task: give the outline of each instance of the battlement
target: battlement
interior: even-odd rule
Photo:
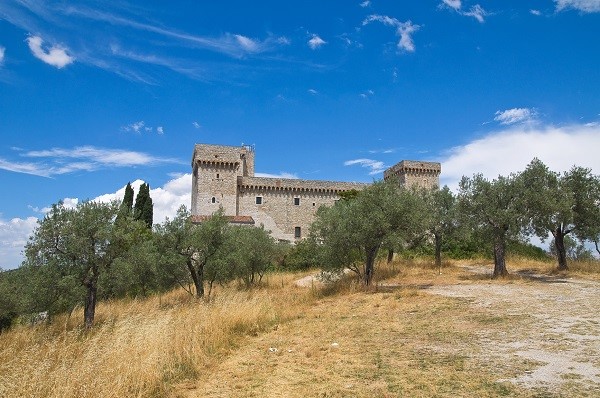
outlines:
[[[417,186],[425,188],[430,188],[439,187],[439,176],[441,173],[441,164],[437,162],[414,161],[408,160],[403,160],[384,171],[384,180],[387,180],[391,178],[397,178],[400,184],[407,187]]]
[[[201,222],[221,208],[230,223],[242,225],[263,225],[275,238],[292,242],[307,236],[320,206],[333,206],[343,192],[354,190],[359,191],[371,185],[366,183],[263,177],[255,177],[254,172],[255,151],[253,147],[244,145],[235,146],[195,144],[192,160],[193,177],[192,182],[192,214],[194,222]],[[430,189],[439,186],[439,176],[441,169],[440,163],[404,160],[386,170],[383,175],[385,179],[396,178],[401,186],[416,186]]]
[[[238,177],[238,188],[241,190],[269,190],[276,191],[305,192],[335,194],[350,190],[362,190],[369,184],[350,182],[340,182],[316,180],[291,179],[279,178],[252,177]]]

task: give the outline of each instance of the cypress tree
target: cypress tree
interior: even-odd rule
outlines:
[[[148,183],[143,183],[140,187],[135,203],[134,208],[134,218],[137,220],[143,220],[150,229],[153,223],[153,205],[152,200],[150,196],[150,191]]]
[[[128,182],[125,188],[125,191],[123,200],[122,205],[130,212],[131,212],[133,208],[134,198],[134,191],[129,182]]]

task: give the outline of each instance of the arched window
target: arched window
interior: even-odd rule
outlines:
[[[211,203],[215,204],[213,203],[216,203],[216,198],[214,197],[212,197],[211,202]]]

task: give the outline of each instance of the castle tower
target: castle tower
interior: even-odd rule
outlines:
[[[430,189],[439,188],[439,176],[441,172],[441,164],[436,162],[429,162],[404,160],[400,162],[384,171],[384,180],[388,180],[390,178],[398,178],[400,185],[408,188],[417,187]]]
[[[238,177],[254,177],[254,149],[249,146],[228,146],[201,144],[196,144],[194,150],[192,161],[193,178],[191,211],[193,215],[211,215],[221,207],[223,208],[226,216],[234,216],[238,214]]]

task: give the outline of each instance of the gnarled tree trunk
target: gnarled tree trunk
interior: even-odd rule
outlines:
[[[557,254],[558,262],[558,270],[568,270],[566,251],[564,241],[565,234],[560,226],[553,231],[555,246]]]
[[[505,259],[506,245],[505,238],[504,234],[500,234],[495,237],[494,246],[494,267],[493,278],[504,277],[508,275]]]

